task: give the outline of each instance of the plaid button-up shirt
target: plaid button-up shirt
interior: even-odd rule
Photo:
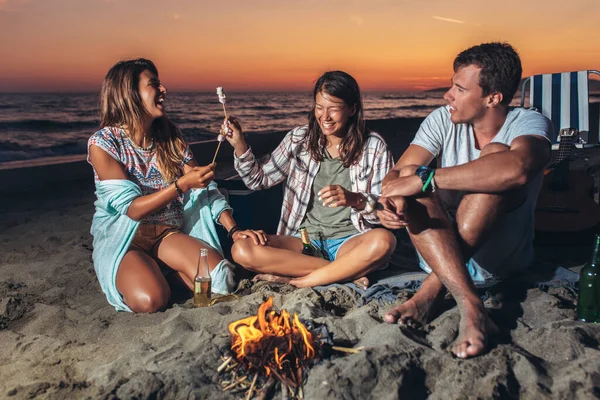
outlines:
[[[281,215],[278,227],[277,233],[283,235],[293,235],[297,233],[306,214],[310,200],[312,184],[321,164],[312,158],[307,146],[301,142],[307,132],[308,126],[301,126],[296,128],[289,132],[273,152],[257,160],[250,148],[240,157],[235,156],[234,166],[248,188],[258,190],[269,188],[276,185],[286,179]],[[349,170],[352,187],[346,189],[356,193],[360,193],[369,199],[377,200],[381,194],[382,180],[394,164],[393,158],[382,137],[376,133],[372,132],[367,137],[364,148],[358,163],[350,166]],[[353,224],[359,232],[363,232],[372,229],[373,225],[380,223],[375,212],[369,213],[352,208],[350,216]]]

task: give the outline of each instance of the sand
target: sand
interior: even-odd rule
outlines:
[[[255,314],[260,304],[273,295],[275,308],[296,312],[305,320],[326,325],[335,341],[365,348],[358,354],[331,353],[311,367],[304,389],[306,399],[489,398],[564,399],[600,397],[600,326],[575,321],[575,293],[566,287],[543,288],[521,285],[506,285],[493,291],[495,300],[485,303],[502,332],[491,338],[489,353],[469,360],[456,359],[447,349],[457,335],[459,313],[451,299],[446,300],[436,319],[421,330],[413,330],[382,322],[383,313],[408,297],[402,294],[393,304],[380,304],[374,301],[359,307],[340,289],[332,288],[323,292],[283,285],[243,281],[239,299],[200,309],[193,308],[190,300],[176,303],[164,312],[148,315],[117,313],[107,302],[97,283],[91,259],[92,241],[89,231],[92,218],[94,197],[90,184],[65,184],[43,194],[24,192],[1,196],[0,248],[0,398],[108,398],[227,399],[236,397],[222,391],[216,371],[223,355],[229,355],[230,338],[226,327],[230,322]],[[584,242],[564,247],[537,245],[536,265],[549,269],[559,266],[570,268],[581,264],[589,257],[590,247]],[[414,265],[414,257],[405,242],[397,259]],[[380,128],[398,129],[398,121],[382,122]],[[413,129],[410,120],[401,129]]]

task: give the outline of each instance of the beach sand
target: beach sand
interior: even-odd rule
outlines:
[[[221,390],[217,371],[222,355],[229,355],[230,339],[227,324],[254,314],[262,302],[273,295],[275,308],[298,313],[302,319],[327,326],[335,341],[365,348],[357,354],[335,353],[317,362],[310,371],[304,388],[305,399],[488,398],[563,399],[600,397],[600,326],[575,321],[575,293],[567,287],[533,287],[507,284],[486,306],[501,332],[490,340],[490,352],[471,360],[459,360],[447,351],[457,334],[459,314],[452,300],[446,300],[438,318],[418,331],[381,322],[385,311],[407,298],[403,294],[392,304],[379,304],[376,300],[359,307],[339,287],[319,292],[309,289],[295,289],[287,285],[260,283],[253,286],[247,281],[239,299],[205,308],[193,308],[191,299],[174,305],[164,312],[148,315],[118,313],[109,305],[99,287],[92,264],[92,239],[88,231],[92,220],[94,195],[91,182],[70,183],[64,182],[52,190],[10,193],[5,185],[1,199],[0,256],[0,398],[215,399],[241,398]],[[537,245],[536,264],[551,273],[556,266],[571,268],[584,263],[591,253],[590,242],[583,241],[569,246]],[[418,120],[373,121],[372,126],[384,134],[397,157],[418,127]],[[396,262],[414,266],[414,256],[404,242]],[[589,152],[578,160],[590,162]]]

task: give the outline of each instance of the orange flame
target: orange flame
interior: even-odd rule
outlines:
[[[296,385],[300,385],[295,372],[302,367],[303,363],[315,357],[316,353],[312,334],[301,322],[295,313],[292,319],[287,311],[283,310],[279,313],[271,310],[273,299],[271,297],[260,305],[256,316],[245,318],[231,323],[228,327],[232,340],[231,348],[237,360],[247,367],[262,370],[267,377],[273,372],[278,377],[283,377],[286,381],[291,380]]]

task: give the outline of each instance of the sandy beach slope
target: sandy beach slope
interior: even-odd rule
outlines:
[[[471,398],[578,399],[600,398],[600,326],[575,321],[575,294],[568,286],[542,287],[512,284],[490,291],[494,295],[486,303],[494,320],[501,328],[500,334],[492,338],[489,353],[471,360],[457,360],[446,350],[457,335],[459,315],[451,299],[446,300],[438,318],[423,329],[415,331],[381,322],[383,315],[391,305],[373,301],[358,307],[345,292],[336,287],[322,292],[264,283],[251,286],[248,281],[240,299],[201,309],[192,308],[190,299],[174,305],[164,312],[148,315],[117,313],[106,301],[96,280],[91,259],[92,241],[89,231],[92,218],[94,197],[91,174],[86,182],[63,183],[51,189],[13,192],[2,184],[0,234],[0,398],[201,399],[236,398],[221,390],[216,371],[221,355],[229,354],[230,341],[227,324],[255,313],[260,303],[273,295],[275,308],[298,313],[303,319],[326,325],[336,341],[365,347],[359,354],[333,354],[312,367],[303,391],[306,399],[425,399]],[[583,241],[569,246],[536,245],[536,266],[550,275],[556,266],[573,267],[583,264],[590,255],[590,244]],[[419,120],[372,121],[372,127],[385,135],[396,157],[409,142]],[[414,265],[414,256],[405,241],[394,258],[402,266]],[[597,153],[579,154],[581,164],[599,159]],[[407,298],[402,293],[393,305]]]

